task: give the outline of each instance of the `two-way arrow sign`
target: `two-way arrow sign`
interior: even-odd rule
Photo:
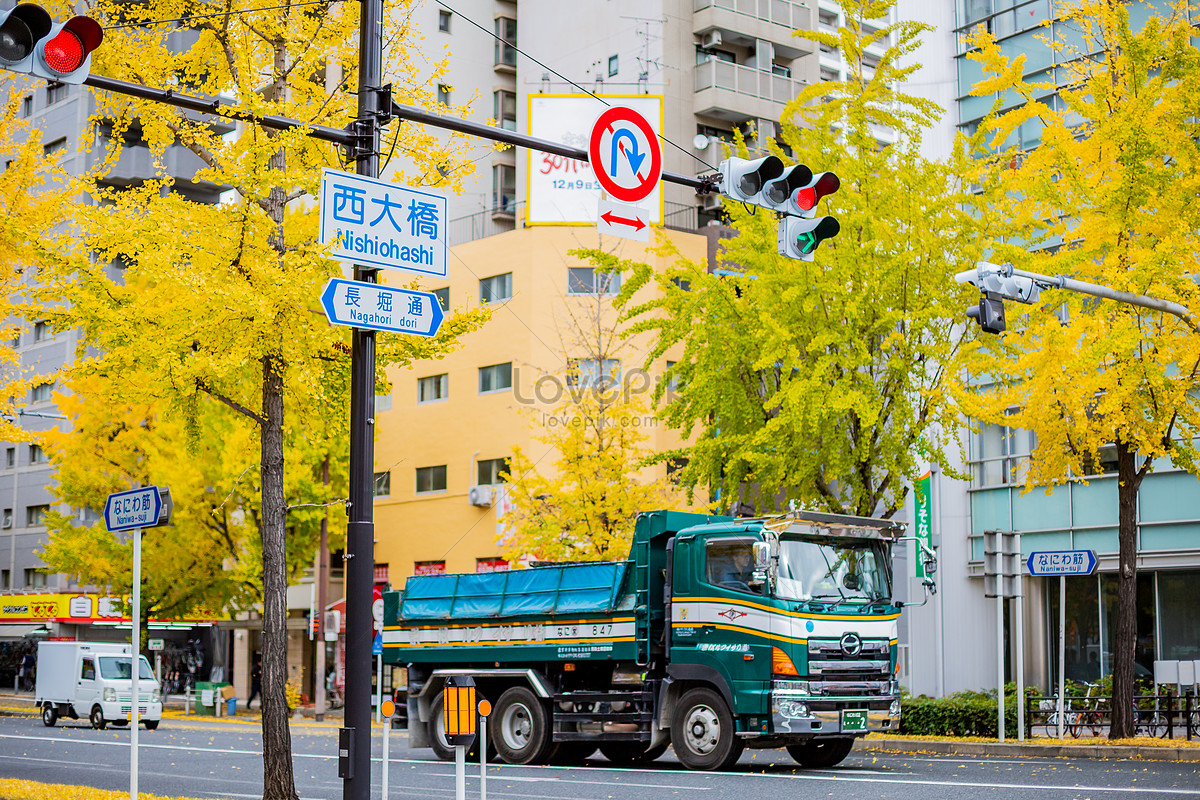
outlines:
[[[649,209],[620,204],[601,199],[599,203],[597,228],[600,233],[643,242],[649,242]]]
[[[320,298],[327,317],[331,323],[361,328],[430,337],[436,336],[444,317],[438,298],[433,293],[390,287],[378,284],[334,278],[330,280]]]

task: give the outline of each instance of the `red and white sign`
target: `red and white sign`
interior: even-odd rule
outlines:
[[[617,106],[604,111],[594,124],[589,141],[589,157],[595,176],[613,199],[628,203],[635,203],[646,198],[655,190],[662,173],[662,154],[656,133],[644,117],[630,108]]]
[[[599,233],[644,242],[649,242],[649,233],[650,211],[645,208],[614,203],[601,199],[599,205],[597,227]]]

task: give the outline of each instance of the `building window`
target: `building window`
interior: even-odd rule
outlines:
[[[25,584],[27,588],[44,588],[47,584],[47,575],[39,571],[35,568],[25,568]]]
[[[476,573],[487,573],[505,571],[509,571],[509,564],[505,559],[499,558],[476,558]]]
[[[980,429],[971,436],[971,458],[973,486],[977,488],[991,486],[1018,484],[1023,482],[1030,452],[1036,447],[1036,437],[1033,432],[992,423],[978,423]]]
[[[51,394],[56,384],[52,381],[45,383],[39,384],[31,388],[31,403],[47,402],[51,400]]]
[[[493,212],[510,213],[515,212],[516,192],[516,170],[513,165],[497,164],[493,166]]]
[[[682,473],[690,461],[686,458],[669,459],[666,463],[666,473],[668,480],[677,485],[682,477]]]
[[[507,474],[510,468],[510,458],[504,458],[481,460],[477,462],[477,485],[497,485],[503,483],[502,475]]]
[[[666,363],[666,373],[664,377],[667,383],[666,390],[670,392],[678,392],[678,380],[676,375],[672,372],[677,362],[669,360]]]
[[[690,291],[690,281],[691,280],[679,277],[673,277],[671,280],[672,284],[684,292]]]
[[[12,468],[16,466],[16,447],[10,447],[6,449],[5,463],[7,468]]]
[[[390,574],[389,565],[386,563],[377,563],[374,565],[373,578],[373,582],[376,584],[387,584],[390,580]]]
[[[568,295],[614,295],[619,291],[621,283],[621,274],[617,272],[598,271],[589,267],[574,267],[568,269],[568,284],[567,291]]]
[[[479,368],[479,394],[496,392],[511,389],[512,385],[512,367],[511,362],[497,364]]]
[[[63,137],[47,143],[43,147],[43,151],[44,157],[50,157],[61,151],[65,150],[67,145],[67,139]]]
[[[439,84],[436,91],[438,103],[446,106],[450,105],[450,86]]]
[[[479,283],[480,287],[480,301],[485,303],[509,300],[512,296],[512,272],[481,279]]]
[[[34,324],[33,329],[33,336],[34,342],[39,342],[44,341],[52,337],[51,331],[47,322],[43,321],[39,321]]]
[[[417,494],[444,491],[446,490],[446,465],[441,465],[416,469],[416,490]]]
[[[501,66],[516,67],[517,21],[511,18],[497,17],[495,21],[495,66]]]
[[[618,73],[618,55],[613,55],[608,58],[608,77],[615,77]]]
[[[449,311],[449,287],[444,287],[442,288],[433,290],[432,293],[437,297],[439,304],[443,311]]]
[[[3,529],[11,529],[13,526],[13,508],[5,508],[3,511]]]
[[[791,78],[791,67],[789,66],[776,63],[772,63],[771,70],[772,74],[788,78]]]
[[[446,399],[448,395],[448,374],[443,374],[418,379],[418,403],[426,403]]]
[[[439,10],[438,15],[438,29],[440,32],[451,33],[451,12],[444,10]]]
[[[572,366],[572,370],[568,375],[568,385],[586,388],[606,388],[614,385],[620,381],[620,359],[585,359],[576,361]]]
[[[379,497],[386,497],[390,496],[390,479],[391,475],[390,471],[378,472],[374,474],[374,479],[373,483],[374,489],[374,496]]]
[[[414,576],[435,575],[441,575],[446,574],[445,561],[419,561],[414,563]]]
[[[69,88],[67,84],[56,82],[50,82],[46,88],[47,105],[52,105],[67,98],[69,93]]]
[[[29,447],[29,463],[34,464],[46,463],[48,461],[48,457],[42,446],[35,444],[31,444]]]
[[[11,588],[11,577],[9,569],[0,570],[0,588],[7,590]]]
[[[498,125],[505,130],[516,131],[516,96],[514,92],[502,90],[494,91],[494,117]]]
[[[49,510],[49,505],[43,504],[41,505],[35,505],[27,506],[27,512],[26,527],[34,527],[41,526],[44,522],[44,518]]]
[[[25,118],[31,117],[33,113],[34,103],[34,99],[32,95],[27,95],[22,98],[21,107],[21,116]]]

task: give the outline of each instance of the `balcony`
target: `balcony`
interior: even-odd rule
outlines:
[[[712,30],[721,31],[723,41],[750,47],[756,39],[772,42],[778,55],[786,59],[795,59],[815,52],[815,43],[792,36],[794,30],[813,30],[813,11],[809,6],[787,0],[694,0],[693,33],[702,36]]]
[[[780,119],[784,104],[794,99],[805,86],[805,82],[754,68],[713,59],[694,68],[695,91],[695,113],[735,122],[749,118]]]

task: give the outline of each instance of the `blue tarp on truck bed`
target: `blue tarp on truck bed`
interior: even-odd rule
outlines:
[[[530,568],[503,572],[410,577],[407,581],[400,602],[399,620],[419,620],[456,618],[481,618],[514,615],[554,615],[611,612],[618,604],[628,562],[598,562],[600,563]]]

